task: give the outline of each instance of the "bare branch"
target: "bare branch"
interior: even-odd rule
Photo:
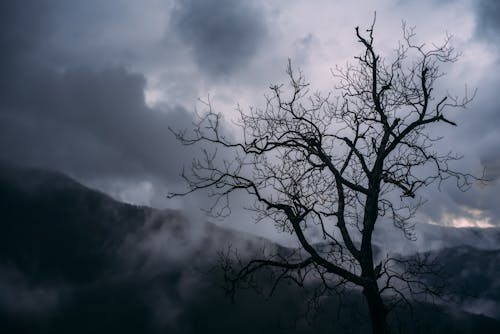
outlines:
[[[336,95],[312,93],[301,71],[293,68],[290,60],[286,66],[289,84],[272,85],[263,108],[238,109],[241,117],[236,124],[240,131],[240,138],[226,134],[221,114],[215,112],[209,99],[205,104],[206,110],[189,134],[186,130],[171,130],[180,142],[186,145],[200,144],[203,152],[182,175],[188,187],[186,191],[169,195],[180,196],[204,189],[214,201],[208,212],[220,217],[230,212],[229,197],[236,192],[245,192],[254,202],[250,209],[257,213],[257,220],[272,221],[280,230],[295,234],[300,246],[288,256],[276,255],[248,261],[236,271],[227,260],[222,266],[233,275],[229,278],[231,294],[240,282],[250,280],[260,269],[269,268],[275,273],[273,291],[280,281],[287,279],[301,285],[308,273],[314,273],[323,288],[322,293],[339,284],[351,284],[362,289],[369,307],[374,333],[383,333],[386,326],[385,319],[389,310],[402,303],[410,304],[415,296],[422,294],[439,295],[439,289],[435,290],[418,276],[434,273],[435,266],[419,259],[403,259],[392,256],[375,265],[372,236],[380,217],[391,220],[409,240],[414,240],[412,217],[424,202],[418,191],[434,182],[438,184],[448,179],[454,179],[461,190],[482,178],[450,168],[453,162],[461,157],[453,152],[437,153],[435,144],[442,138],[431,136],[431,127],[442,125],[458,125],[448,116],[453,109],[464,108],[474,99],[475,91],[459,99],[448,94],[436,98],[437,81],[444,75],[440,70],[441,65],[456,62],[458,55],[450,44],[452,38],[447,35],[441,45],[416,44],[414,29],[403,24],[403,38],[391,58],[381,56],[377,51],[374,37],[375,18],[366,32],[355,27],[355,35],[362,50],[354,62],[332,72],[337,80]]]

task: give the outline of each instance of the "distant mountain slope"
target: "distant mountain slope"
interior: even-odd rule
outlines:
[[[234,305],[225,296],[220,286],[222,282],[221,272],[212,269],[217,263],[216,252],[230,242],[244,252],[252,252],[262,246],[280,248],[268,241],[220,228],[214,225],[189,222],[179,211],[159,210],[121,203],[99,192],[87,188],[59,173],[4,165],[0,165],[0,209],[2,213],[0,224],[0,333],[225,333],[324,333],[334,331],[340,333],[364,333],[367,329],[365,321],[348,316],[338,319],[332,314],[338,304],[334,298],[326,300],[325,310],[310,327],[297,317],[304,309],[302,290],[286,284],[281,285],[269,302],[251,291],[240,291]],[[423,308],[415,310],[418,318],[425,320],[421,323],[406,321],[404,333],[468,333],[472,332],[499,333],[500,323],[489,310],[487,306],[498,301],[498,252],[463,247],[440,250],[448,268],[457,275],[452,283],[460,287],[472,283],[481,303],[467,309],[467,304],[476,301],[467,294],[460,307],[479,315],[472,315],[458,310],[442,313],[440,308]],[[358,296],[347,297],[346,303],[359,302]],[[487,307],[483,313],[480,307]]]
[[[444,271],[448,277],[448,290],[452,292],[456,297],[458,302],[463,310],[473,313],[493,317],[500,320],[500,250],[484,250],[478,249],[468,246],[459,246],[433,252],[444,266]]]
[[[472,227],[466,228],[457,228],[423,223],[419,222],[415,227],[413,232],[416,240],[412,241],[405,239],[401,231],[389,224],[390,226],[380,225],[374,236],[374,242],[381,248],[390,248],[391,252],[406,254],[417,252],[422,252],[460,246],[466,245],[472,247],[480,249],[500,249],[500,227],[484,228],[476,228]]]
[[[452,227],[427,224],[418,224],[416,230],[417,238],[420,238],[432,249],[446,248],[465,245],[480,249],[500,249],[500,228],[496,227],[484,228],[471,227],[463,228],[456,228]]]
[[[2,217],[0,240],[0,263],[15,263],[17,268],[37,281],[54,280],[70,280],[76,282],[89,282],[113,267],[113,257],[127,234],[138,229],[152,210],[148,208],[129,205],[118,202],[103,194],[86,188],[69,178],[59,173],[30,169],[10,167],[3,165],[0,174],[0,210]]]

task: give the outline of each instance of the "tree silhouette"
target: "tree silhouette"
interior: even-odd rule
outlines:
[[[353,63],[333,71],[338,83],[334,94],[312,93],[302,73],[294,70],[290,61],[287,68],[290,85],[273,85],[264,108],[239,109],[239,137],[226,135],[221,126],[221,115],[213,110],[210,102],[206,103],[208,111],[200,117],[192,132],[174,131],[177,138],[186,145],[203,143],[202,156],[194,160],[190,169],[182,173],[189,189],[179,196],[206,189],[214,199],[210,214],[225,215],[229,209],[229,196],[238,191],[246,192],[254,201],[250,209],[255,211],[257,220],[272,221],[278,230],[294,234],[298,240],[299,248],[277,254],[264,254],[262,258],[249,260],[235,267],[231,261],[223,261],[230,292],[245,282],[249,282],[260,269],[273,268],[275,282],[288,278],[302,286],[308,278],[320,282],[322,289],[319,294],[351,286],[362,291],[367,304],[374,334],[388,332],[387,314],[394,307],[419,294],[438,295],[439,287],[432,286],[422,276],[436,273],[433,261],[417,257],[405,259],[396,256],[376,254],[371,238],[377,224],[392,222],[407,239],[413,239],[412,219],[423,202],[417,190],[434,183],[453,178],[460,189],[465,190],[476,177],[453,169],[450,163],[461,157],[451,152],[439,153],[435,144],[442,138],[432,136],[429,129],[437,123],[456,124],[447,117],[453,109],[465,107],[475,95],[458,98],[447,94],[439,98],[434,97],[435,82],[444,75],[438,66],[456,61],[457,55],[447,36],[441,45],[415,44],[414,29],[403,24],[403,37],[390,60],[377,53],[374,41],[374,21],[366,32],[355,27],[355,33],[362,50]]]

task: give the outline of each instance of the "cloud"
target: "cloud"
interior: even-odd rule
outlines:
[[[499,38],[500,26],[500,2],[493,0],[481,0],[475,2],[477,16],[476,21],[476,32],[478,37],[498,42]]]
[[[201,71],[205,72],[215,77],[228,74],[245,66],[259,49],[266,35],[266,24],[264,16],[258,8],[250,1],[238,1],[224,0],[220,1],[188,0],[186,1],[177,1],[171,15],[172,27],[186,44],[192,48],[192,54]]]
[[[4,50],[0,56],[0,159],[26,165],[31,165],[63,171],[81,180],[85,180],[102,189],[111,184],[120,183],[157,185],[151,196],[164,197],[166,193],[166,183],[176,183],[183,165],[194,155],[194,151],[179,145],[167,127],[181,128],[190,127],[193,115],[179,105],[166,105],[153,109],[146,104],[144,94],[147,83],[144,75],[119,64],[110,64],[100,60],[118,54],[112,50],[103,50],[96,46],[103,37],[97,34],[92,46],[90,35],[98,27],[102,28],[102,17],[96,16],[91,19],[100,22],[91,29],[77,19],[70,25],[71,16],[63,1],[44,0],[33,4],[25,1],[2,3],[0,25],[0,49]],[[100,57],[72,56],[79,48],[89,48],[85,54],[98,53]],[[80,36],[82,45],[70,40],[68,35]],[[89,6],[83,12],[92,12],[98,9]],[[110,19],[110,28],[118,25]],[[109,11],[115,4],[101,9]],[[61,29],[60,24],[68,25],[68,29]],[[120,32],[112,35],[119,38]]]
[[[131,73],[119,66],[98,71],[85,68],[72,69],[60,74],[50,71],[31,69],[29,73],[18,73],[25,77],[22,86],[10,83],[4,83],[7,98],[0,103],[1,133],[1,158],[27,164],[59,169],[81,177],[130,176],[150,175],[170,179],[175,178],[178,174],[187,151],[178,144],[168,129],[169,126],[188,126],[192,120],[190,114],[180,107],[167,110],[154,110],[146,106],[143,94],[145,82],[143,75]],[[11,79],[13,83],[15,78],[5,78],[1,81]]]

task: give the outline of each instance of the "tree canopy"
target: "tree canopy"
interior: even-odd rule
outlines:
[[[296,235],[299,247],[285,254],[266,254],[263,258],[251,260],[237,268],[227,265],[228,279],[234,289],[261,268],[270,267],[276,271],[275,280],[291,279],[301,285],[308,277],[322,283],[324,293],[348,285],[360,288],[366,299],[374,333],[387,332],[386,316],[389,310],[419,294],[439,295],[440,289],[419,278],[421,274],[437,273],[435,263],[418,257],[408,261],[391,254],[375,254],[372,238],[377,224],[392,222],[408,239],[412,239],[413,217],[424,201],[419,195],[420,188],[452,178],[463,191],[476,179],[473,175],[452,169],[452,162],[461,156],[449,151],[439,152],[435,144],[442,138],[432,133],[438,123],[454,126],[452,110],[465,107],[472,99],[475,93],[459,98],[449,94],[436,96],[437,81],[445,74],[439,69],[441,65],[455,62],[458,56],[448,35],[440,45],[419,44],[415,40],[414,29],[403,24],[403,37],[390,57],[384,57],[377,51],[374,35],[374,23],[366,30],[355,27],[355,35],[362,50],[352,63],[332,71],[337,83],[333,92],[326,94],[311,91],[302,71],[294,69],[290,60],[287,67],[288,85],[272,85],[263,108],[238,109],[240,137],[226,135],[221,125],[222,117],[210,104],[192,131],[174,131],[178,139],[185,145],[202,144],[202,153],[183,174],[188,190],[180,195],[206,189],[214,200],[210,213],[223,216],[229,207],[229,196],[240,190],[252,197],[256,219],[273,222],[278,230]]]

